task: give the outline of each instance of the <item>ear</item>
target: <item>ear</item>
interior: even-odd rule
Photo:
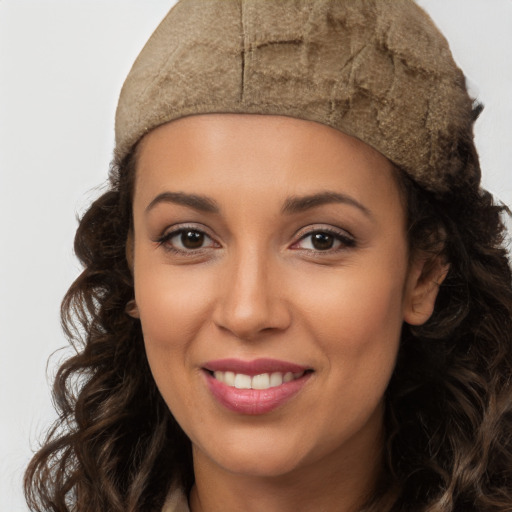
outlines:
[[[449,264],[445,262],[441,255],[431,256],[422,255],[424,256],[414,258],[410,266],[405,289],[403,311],[404,321],[411,325],[422,325],[430,318],[433,312],[440,285],[444,280],[449,270]]]
[[[130,230],[127,237],[125,251],[125,255],[127,264],[133,277],[133,273],[134,265],[133,267],[134,257],[134,251],[133,234],[132,230]],[[125,312],[130,316],[134,318],[140,318],[138,307],[134,298],[127,303],[125,308]]]
[[[135,299],[131,299],[127,304],[125,308],[125,312],[131,317],[136,319],[140,319],[140,314]]]

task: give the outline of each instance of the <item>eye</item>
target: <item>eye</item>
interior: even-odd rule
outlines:
[[[219,244],[204,232],[195,228],[189,228],[185,227],[167,233],[158,240],[159,244],[165,247],[165,249],[181,253],[188,252],[197,251],[202,249],[219,247]]]
[[[325,230],[316,230],[308,233],[302,236],[299,241],[292,246],[293,249],[298,249],[314,251],[321,251],[325,252],[330,251],[334,251],[345,248],[355,246],[355,240],[347,234],[343,234],[339,232],[323,229]]]

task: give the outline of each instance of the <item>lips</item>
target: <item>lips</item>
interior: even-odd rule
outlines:
[[[209,362],[204,365],[205,375],[208,388],[216,400],[227,409],[242,414],[254,415],[267,413],[283,405],[302,389],[311,375],[312,369],[292,363],[270,359],[259,359],[251,361],[245,361],[233,359],[224,359]]]

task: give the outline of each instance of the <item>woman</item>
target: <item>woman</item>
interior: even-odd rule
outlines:
[[[499,208],[480,186],[480,171],[471,130],[480,108],[473,106],[445,40],[414,2],[250,1],[182,1],[173,8],[141,52],[123,87],[116,117],[116,149],[110,189],[84,215],[76,236],[76,251],[85,268],[64,299],[63,314],[70,337],[84,329],[84,349],[60,368],[54,393],[62,418],[27,471],[26,492],[33,510],[160,510],[493,511],[510,510],[512,504],[511,443],[512,289]]]

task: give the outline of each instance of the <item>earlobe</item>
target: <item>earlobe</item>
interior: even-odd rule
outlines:
[[[130,316],[133,318],[139,319],[140,317],[139,311],[135,299],[131,299],[127,304],[125,308],[125,312]]]
[[[131,230],[130,230],[127,237],[125,249],[125,255],[128,267],[133,277],[133,264],[134,256],[133,258],[134,249],[133,238],[133,234]],[[125,311],[127,314],[133,318],[139,319],[140,317],[139,311],[135,299],[132,299],[126,304]]]
[[[404,321],[411,325],[421,325],[428,321],[433,312],[440,286],[444,280],[449,270],[449,264],[442,261],[441,257],[437,257],[435,261],[429,260],[417,261],[410,270],[406,287],[404,301]]]

